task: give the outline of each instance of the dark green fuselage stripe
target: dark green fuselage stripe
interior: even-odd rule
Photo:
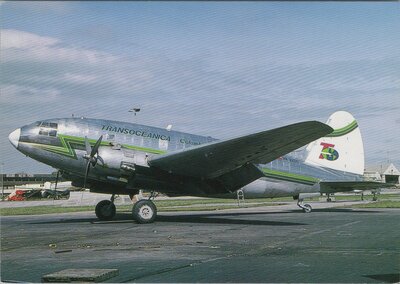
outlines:
[[[297,174],[290,173],[273,170],[267,168],[263,168],[262,170],[265,176],[266,177],[274,179],[292,182],[304,184],[309,185],[313,185],[319,181],[318,179],[312,177],[299,175]]]
[[[80,146],[85,148],[85,138],[65,135],[59,134],[58,137],[62,145],[62,146],[49,145],[36,143],[28,143],[33,146],[41,149],[47,151],[65,156],[70,158],[77,159],[75,149]],[[162,150],[155,149],[124,144],[121,146],[123,147],[134,150],[155,154],[163,154],[167,152]],[[89,142],[93,147],[97,140],[92,139],[88,139]],[[101,142],[101,146],[110,146],[109,142],[105,141]]]

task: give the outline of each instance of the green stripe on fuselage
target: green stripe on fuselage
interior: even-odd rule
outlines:
[[[85,147],[85,138],[73,136],[58,134],[58,137],[62,145],[62,146],[49,145],[36,143],[28,143],[35,147],[39,148],[43,150],[51,152],[65,156],[70,158],[77,159],[75,149],[77,149],[73,147],[74,144],[80,146]],[[122,145],[122,147],[134,150],[155,154],[162,154],[166,153],[166,151],[155,149],[125,144]],[[96,142],[96,139],[88,139],[88,141],[93,147]],[[105,141],[101,141],[101,146],[110,146],[109,142]]]
[[[278,171],[266,168],[262,168],[262,170],[265,176],[266,177],[274,179],[292,182],[304,184],[309,185],[313,185],[319,181],[319,179],[307,176],[305,176],[297,174]]]

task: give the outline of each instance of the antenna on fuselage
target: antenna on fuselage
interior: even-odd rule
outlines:
[[[141,109],[139,108],[133,108],[129,110],[129,112],[133,112],[136,117],[136,115],[139,111],[140,112]]]

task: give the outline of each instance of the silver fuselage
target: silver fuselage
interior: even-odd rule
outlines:
[[[21,127],[18,138],[13,138],[17,149],[31,158],[61,170],[66,177],[72,179],[79,185],[84,175],[87,161],[83,158],[85,154],[85,136],[92,146],[101,135],[103,139],[98,154],[102,157],[103,163],[95,167],[90,171],[89,180],[95,192],[113,192],[113,189],[118,189],[118,193],[129,194],[140,189],[154,190],[173,195],[222,196],[235,194],[233,192],[218,192],[212,182],[206,182],[188,177],[178,177],[170,178],[163,174],[152,171],[146,162],[154,156],[197,146],[218,140],[213,138],[148,126],[130,123],[106,120],[79,118],[66,118],[62,119],[51,119],[38,122]],[[267,164],[256,165],[266,175],[250,183],[242,188],[247,198],[291,196],[295,196],[301,193],[311,193],[320,191],[319,181],[356,181],[361,180],[361,176],[306,164],[300,152],[294,152]],[[122,165],[135,166],[135,173],[127,172]]]

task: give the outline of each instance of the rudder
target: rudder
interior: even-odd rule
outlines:
[[[305,161],[308,164],[361,175],[364,173],[364,149],[360,130],[356,121],[350,113],[343,111],[337,111],[330,116],[326,124],[332,127],[334,131],[325,137],[323,137],[309,144],[306,149],[307,153],[307,157]]]

